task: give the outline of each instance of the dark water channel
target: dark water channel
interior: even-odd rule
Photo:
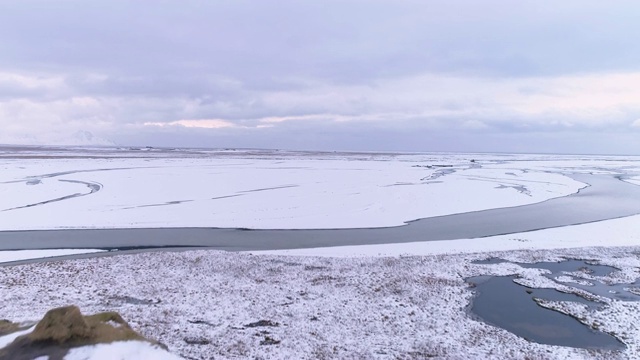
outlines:
[[[582,348],[621,349],[625,347],[619,340],[608,334],[592,329],[570,316],[539,306],[534,299],[575,302],[587,305],[592,311],[596,311],[605,304],[573,294],[560,292],[554,289],[525,287],[514,282],[515,276],[478,276],[466,280],[475,285],[476,296],[471,305],[471,313],[489,324],[500,327],[528,340],[544,344]],[[560,262],[545,262],[530,264],[516,263],[523,267],[545,269],[552,273],[544,275],[554,281],[557,276],[569,277],[577,281],[586,281],[590,284],[558,283],[584,290],[592,294],[622,301],[640,301],[640,295],[628,290],[639,287],[639,281],[629,284],[607,284],[601,279],[618,269],[609,266],[599,265],[582,260],[569,260]],[[474,263],[479,264],[496,264],[508,261],[500,259],[488,259]]]

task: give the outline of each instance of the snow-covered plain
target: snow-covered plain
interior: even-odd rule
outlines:
[[[613,172],[617,166],[630,165],[627,158],[593,158],[491,155],[481,154],[373,154],[273,152],[202,152],[198,153],[162,152],[147,156],[129,151],[97,153],[85,156],[33,151],[27,157],[8,153],[0,157],[0,230],[80,228],[199,227],[230,227],[274,229],[380,227],[397,226],[416,219],[441,215],[528,204],[574,193],[586,185],[564,176],[562,172]]]

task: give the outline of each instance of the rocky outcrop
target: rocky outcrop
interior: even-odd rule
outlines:
[[[62,359],[69,349],[82,346],[131,340],[144,341],[167,348],[157,342],[147,339],[132,329],[126,321],[116,312],[106,312],[88,316],[83,316],[77,306],[68,306],[50,310],[45,315],[43,319],[39,321],[31,333],[16,338],[11,344],[0,350],[0,359],[31,359],[41,356],[48,356],[50,360]],[[7,328],[16,324],[7,322]]]

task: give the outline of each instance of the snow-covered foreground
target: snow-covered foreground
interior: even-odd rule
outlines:
[[[467,311],[474,292],[464,278],[479,275],[519,274],[526,283],[536,286],[548,286],[555,283],[544,277],[542,270],[524,268],[512,263],[476,265],[470,262],[494,256],[518,262],[558,261],[565,257],[595,260],[622,269],[609,276],[611,282],[631,282],[638,276],[640,247],[621,248],[585,248],[570,250],[529,250],[472,254],[392,257],[330,258],[257,255],[208,251],[149,253],[25,265],[0,268],[0,316],[16,321],[37,320],[51,307],[76,304],[88,312],[111,310],[119,311],[133,328],[168,345],[171,351],[186,358],[298,358],[302,359],[345,358],[425,358],[435,356],[458,359],[508,358],[555,359],[580,358],[638,358],[640,353],[640,302],[609,301],[603,309],[596,310],[560,303],[557,307],[580,318],[583,322],[613,334],[628,345],[622,353],[578,349],[537,344],[518,337],[506,331],[475,320]]]
[[[630,178],[640,173],[639,159],[631,157],[593,157],[533,155],[447,154],[374,154],[271,152],[162,152],[156,153],[102,152],[85,155],[80,150],[61,153],[42,150],[0,154],[0,230],[76,228],[186,227],[233,227],[273,229],[383,227],[401,225],[408,221],[427,217],[534,203],[574,193],[586,185],[563,175],[571,172],[625,174]]]

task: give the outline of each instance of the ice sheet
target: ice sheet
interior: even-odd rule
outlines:
[[[508,207],[534,203],[574,193],[586,185],[563,175],[567,171],[610,171],[629,163],[622,160],[566,158],[550,160],[545,157],[466,154],[409,154],[253,153],[249,154],[205,153],[180,157],[171,152],[147,157],[111,157],[99,154],[89,159],[83,157],[34,155],[24,158],[17,155],[0,157],[0,230],[79,228],[187,227],[221,227],[274,229],[381,227],[396,226],[421,218],[502,207]]]

